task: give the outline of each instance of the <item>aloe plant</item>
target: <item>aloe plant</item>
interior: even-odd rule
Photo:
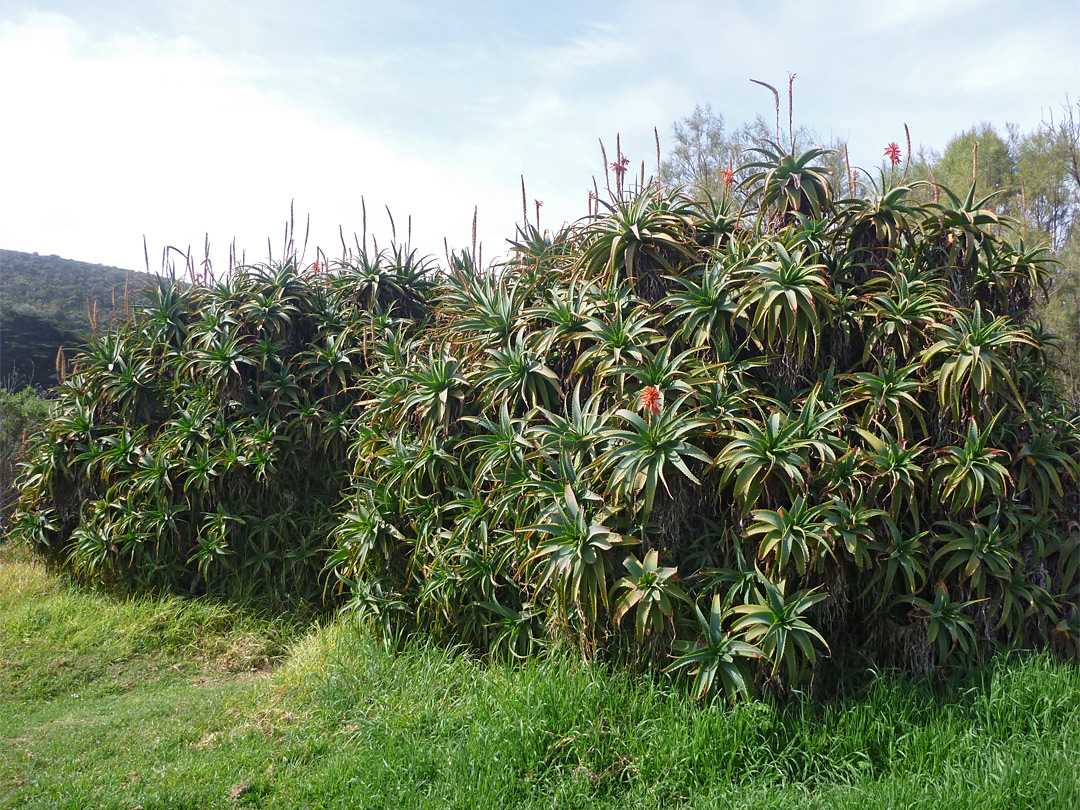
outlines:
[[[591,623],[597,619],[599,606],[608,606],[608,576],[613,567],[606,553],[614,547],[631,542],[591,518],[580,504],[572,487],[567,484],[562,495],[540,522],[529,529],[547,536],[536,547],[528,559],[543,565],[537,585],[542,588],[550,583],[560,598],[559,608],[564,615],[576,609],[581,611],[587,621]]]
[[[673,622],[674,614],[673,600],[689,601],[689,597],[677,583],[677,569],[673,567],[659,567],[658,551],[654,549],[647,552],[643,562],[632,555],[626,557],[622,563],[628,574],[616,582],[613,590],[623,592],[615,604],[612,617],[615,624],[619,625],[626,614],[633,608],[636,613],[636,634],[639,644],[643,641],[646,634],[660,632],[666,619]]]
[[[689,396],[685,395],[646,419],[626,409],[619,409],[615,414],[626,423],[626,429],[607,428],[601,434],[611,444],[597,462],[601,469],[610,470],[610,487],[626,496],[631,496],[643,489],[645,494],[643,508],[646,516],[652,511],[658,486],[662,484],[670,496],[665,470],[669,465],[695,484],[701,483],[687,465],[687,459],[695,459],[706,464],[712,464],[712,458],[699,448],[685,441],[688,435],[700,430],[706,422],[690,414],[679,412]]]
[[[698,607],[693,606],[703,641],[697,642],[679,640],[673,646],[673,653],[681,653],[666,671],[677,671],[684,668],[692,668],[694,677],[693,692],[698,700],[714,692],[717,680],[729,696],[746,698],[750,695],[745,665],[748,661],[766,656],[758,647],[740,640],[723,630],[723,625],[727,615],[719,597],[714,595],[708,620]]]
[[[731,627],[734,632],[744,634],[748,642],[755,643],[772,662],[772,675],[776,674],[783,664],[789,678],[794,680],[800,668],[817,660],[816,642],[828,650],[828,646],[821,634],[804,619],[806,611],[815,604],[827,598],[827,594],[805,590],[787,594],[786,580],[780,579],[776,583],[765,579],[755,601],[732,608],[739,617]]]

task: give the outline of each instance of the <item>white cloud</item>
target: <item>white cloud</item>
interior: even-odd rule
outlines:
[[[415,240],[423,251],[441,253],[443,234],[462,247],[468,242],[473,206],[497,196],[486,177],[397,152],[392,144],[343,125],[330,124],[257,92],[252,83],[273,78],[262,68],[221,60],[188,40],[129,35],[93,42],[84,30],[64,18],[37,15],[25,24],[0,27],[0,73],[26,78],[0,86],[0,104],[19,125],[2,129],[0,147],[7,159],[0,210],[3,246],[128,266],[142,266],[142,236],[146,234],[154,258],[165,245],[201,247],[207,231],[219,266],[233,237],[251,260],[265,259],[267,235],[278,251],[280,230],[294,198],[298,217],[311,213],[314,240],[334,256],[340,252],[339,224],[348,236],[361,227],[361,194],[367,198],[370,227],[390,239],[384,204],[394,212],[403,236],[408,215],[413,215]],[[490,242],[502,241],[503,233],[483,236]]]
[[[639,53],[632,42],[628,40],[618,28],[609,24],[594,24],[586,27],[585,31],[567,42],[538,48],[527,55],[529,72],[537,75],[561,78],[572,78],[580,76],[582,72],[605,66],[609,66],[630,61]]]
[[[960,22],[960,27],[950,29],[955,36],[963,36],[964,21],[976,19],[979,14],[994,13],[988,8],[1001,0],[892,0],[888,2],[868,3],[857,0],[847,0],[834,9],[849,25],[854,24],[854,35],[885,36],[881,43],[886,48],[893,44],[890,40],[902,30],[910,34],[920,34],[928,28],[939,28],[947,23]]]

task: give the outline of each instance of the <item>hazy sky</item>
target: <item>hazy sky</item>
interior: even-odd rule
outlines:
[[[750,77],[782,86],[795,71],[795,123],[849,142],[853,163],[875,167],[888,141],[903,143],[903,123],[909,124],[915,144],[940,149],[951,136],[981,121],[1031,128],[1080,93],[1080,2],[1073,0],[807,0],[666,2],[479,2],[216,0],[75,0],[64,2],[5,0],[0,8],[0,247],[142,269],[144,234],[155,270],[166,245],[201,249],[208,233],[215,265],[222,265],[232,238],[252,262],[278,255],[291,200],[301,221],[310,214],[312,243],[340,256],[339,225],[349,241],[361,228],[361,194],[367,202],[369,230],[389,242],[388,205],[402,237],[411,214],[414,246],[441,257],[444,236],[454,248],[468,245],[474,205],[486,260],[500,253],[521,217],[521,174],[530,198],[543,200],[542,224],[550,228],[584,215],[592,175],[602,173],[598,138],[613,151],[616,132],[634,165],[655,163],[654,125],[666,151],[673,122],[708,103],[734,128],[759,114],[773,117],[772,97]]]

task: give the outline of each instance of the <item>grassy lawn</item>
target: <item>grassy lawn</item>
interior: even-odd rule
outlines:
[[[8,549],[0,554],[0,806],[16,808],[191,808],[596,807],[897,808],[1080,808],[1080,668],[1045,656],[1016,658],[946,690],[894,676],[879,679],[862,695],[832,704],[697,706],[680,689],[556,657],[515,669],[484,663],[422,643],[391,656],[340,623],[304,631],[231,608],[170,598],[122,601],[69,586]]]

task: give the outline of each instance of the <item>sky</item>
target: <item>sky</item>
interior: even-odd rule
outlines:
[[[584,216],[593,176],[602,178],[601,139],[612,154],[617,135],[633,165],[655,165],[654,126],[667,153],[673,124],[707,103],[734,128],[757,117],[774,118],[773,97],[750,78],[783,88],[794,72],[794,123],[848,143],[853,164],[873,168],[889,141],[903,143],[906,122],[915,144],[939,150],[955,135],[984,121],[1029,130],[1080,96],[1080,1],[1072,0],[775,0],[476,2],[393,0],[128,0],[4,0],[0,14],[0,247],[139,269],[158,270],[173,247],[202,259],[207,239],[214,268],[226,265],[230,243],[249,264],[281,258],[286,224],[293,210],[300,243],[310,221],[306,262],[316,261],[316,245],[333,259],[362,232],[365,206],[368,232],[384,246],[395,237],[432,256],[470,245],[474,210],[485,264],[503,253],[522,217],[522,175],[531,213],[540,199],[541,226],[553,229]]]

